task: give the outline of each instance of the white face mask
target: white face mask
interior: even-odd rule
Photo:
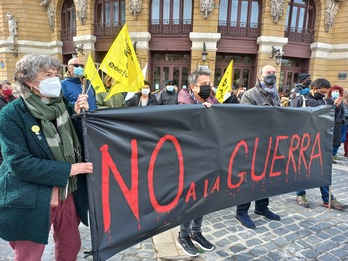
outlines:
[[[142,89],[142,95],[148,96],[149,92],[150,94],[150,89]]]
[[[42,96],[49,98],[56,98],[60,96],[61,89],[61,85],[60,81],[58,77],[51,77],[40,81],[39,88],[32,86],[35,88],[40,92]]]

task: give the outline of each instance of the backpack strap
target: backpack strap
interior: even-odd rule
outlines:
[[[306,100],[307,100],[305,96],[301,94],[300,96],[302,97],[302,106],[300,107],[307,107],[306,104]]]

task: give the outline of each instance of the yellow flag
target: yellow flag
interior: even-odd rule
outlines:
[[[115,79],[115,84],[111,88],[105,100],[106,100],[110,97],[116,93],[125,92],[138,92],[140,88],[144,85],[144,77],[135,53],[128,31],[127,25],[125,24],[119,33],[100,65],[99,69],[103,71],[110,76]]]
[[[215,95],[216,99],[221,103],[223,103],[224,95],[228,92],[232,90],[232,81],[233,65],[233,61],[232,59],[226,70],[220,82]]]
[[[89,55],[87,61],[84,72],[85,72],[86,77],[91,83],[91,84],[94,88],[96,93],[102,92],[106,92],[104,85],[97,71],[94,63],[92,59],[91,55]]]

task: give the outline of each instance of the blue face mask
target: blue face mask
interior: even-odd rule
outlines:
[[[80,77],[84,76],[84,69],[80,66],[78,67],[74,67],[74,73],[76,77]]]
[[[170,92],[174,92],[174,86],[172,85],[167,85],[166,88],[167,91]]]
[[[334,92],[334,90],[331,94],[332,99],[334,99],[334,100],[338,98],[339,96],[339,92]]]

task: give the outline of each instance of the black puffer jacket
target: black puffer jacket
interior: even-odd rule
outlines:
[[[136,92],[132,98],[128,100],[127,105],[128,106],[139,106],[140,98],[142,94],[141,92]],[[156,105],[158,105],[158,102],[156,98],[153,94],[149,93],[148,99],[147,106]]]

